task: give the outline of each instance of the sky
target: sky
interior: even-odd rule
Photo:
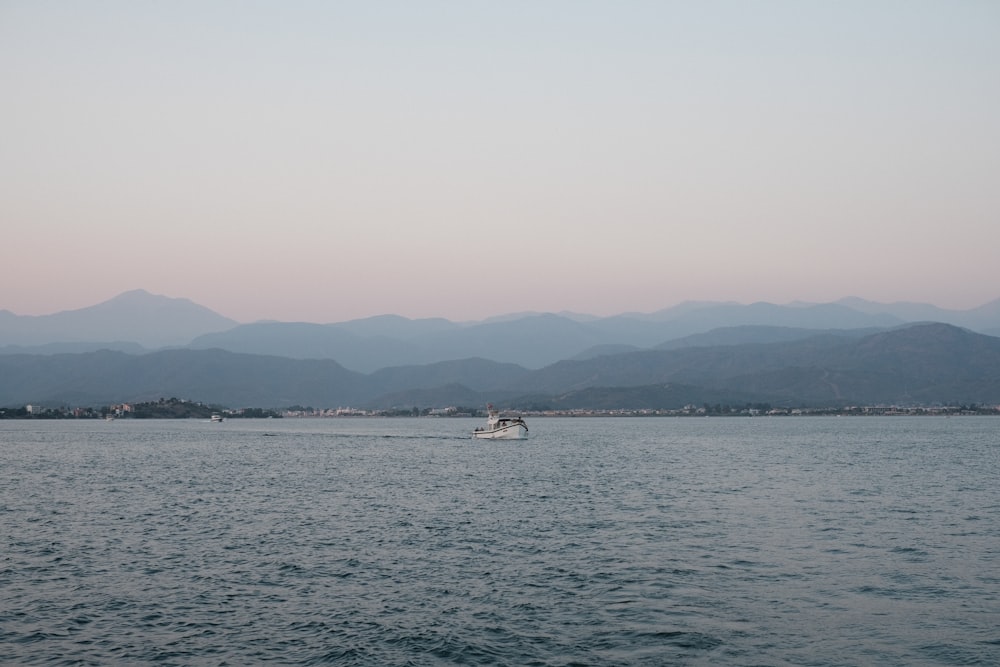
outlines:
[[[1000,298],[1000,2],[993,0],[728,1],[550,0],[299,1],[0,0],[0,309],[28,316],[86,307],[133,289],[186,298],[234,319],[335,322],[381,314],[471,320],[521,311],[590,313],[652,312],[686,301],[830,302],[851,295],[882,302],[915,301],[964,310]]]

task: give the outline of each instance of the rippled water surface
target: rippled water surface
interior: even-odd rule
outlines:
[[[1000,418],[533,419],[525,442],[479,441],[467,437],[479,421],[459,419],[231,420],[219,424],[191,421],[0,422],[0,664],[156,664],[170,665],[325,664],[364,665],[487,664],[526,665],[993,665],[1000,664]]]

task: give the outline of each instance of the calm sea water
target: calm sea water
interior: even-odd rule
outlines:
[[[0,663],[75,665],[138,664],[185,665],[310,664],[377,665],[489,664],[508,665],[1000,665],[1000,418],[530,419],[531,439],[523,442],[475,441],[467,437],[479,421],[449,419],[232,420],[219,424],[191,421],[0,422]]]

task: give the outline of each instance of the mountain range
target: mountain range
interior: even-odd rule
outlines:
[[[137,290],[93,307],[45,316],[19,316],[0,310],[0,407],[25,404],[96,405],[177,397],[232,406],[285,407],[290,405],[375,407],[477,405],[488,401],[564,407],[677,407],[673,403],[762,403],[806,405],[961,402],[1000,403],[1000,300],[968,311],[950,311],[923,304],[878,304],[853,298],[830,304],[775,304],[687,303],[655,313],[597,317],[569,314],[525,313],[466,323],[388,315],[332,324],[269,322],[239,324],[185,299],[172,299]]]
[[[61,346],[93,347],[95,343],[105,347],[119,345],[153,348],[186,344],[196,337],[207,333],[224,331],[236,327],[239,323],[186,299],[154,295],[144,290],[132,290],[93,306],[41,316],[18,316],[7,310],[0,310],[0,346],[17,346],[24,352],[40,346],[50,346],[48,351],[61,351]]]
[[[391,366],[421,364],[473,357],[480,357],[536,369],[569,358],[660,347],[686,346],[695,342],[690,337],[725,328],[726,343],[773,342],[822,330],[877,330],[921,321],[946,323],[989,335],[1000,335],[1000,299],[971,310],[949,310],[926,304],[878,304],[853,297],[829,304],[797,304],[688,302],[653,313],[635,313],[604,317],[573,314],[529,313],[501,316],[477,322],[454,322],[442,318],[410,319],[391,314],[337,323],[275,322],[237,323],[189,300],[155,295],[135,289],[91,307],[40,316],[20,316],[0,310],[0,353],[48,354],[113,349],[134,354],[164,348],[212,349],[304,359],[331,359],[352,370],[367,373]],[[710,338],[702,338],[698,344],[709,344]],[[756,330],[736,328],[756,325]]]

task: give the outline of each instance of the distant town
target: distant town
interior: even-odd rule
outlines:
[[[321,408],[293,406],[284,409],[232,408],[173,398],[149,402],[125,403],[99,407],[48,407],[37,405],[27,405],[17,408],[0,408],[0,419],[209,419],[216,414],[228,419],[291,418],[313,419],[324,418],[406,417],[457,418],[485,417],[484,409],[455,406],[439,408],[409,408],[370,410],[347,407]],[[766,404],[738,406],[723,405],[689,405],[676,409],[582,409],[552,410],[542,409],[506,410],[510,414],[527,417],[782,417],[828,416],[935,416],[1000,415],[1000,405],[888,406],[860,406],[817,408],[774,407]]]

